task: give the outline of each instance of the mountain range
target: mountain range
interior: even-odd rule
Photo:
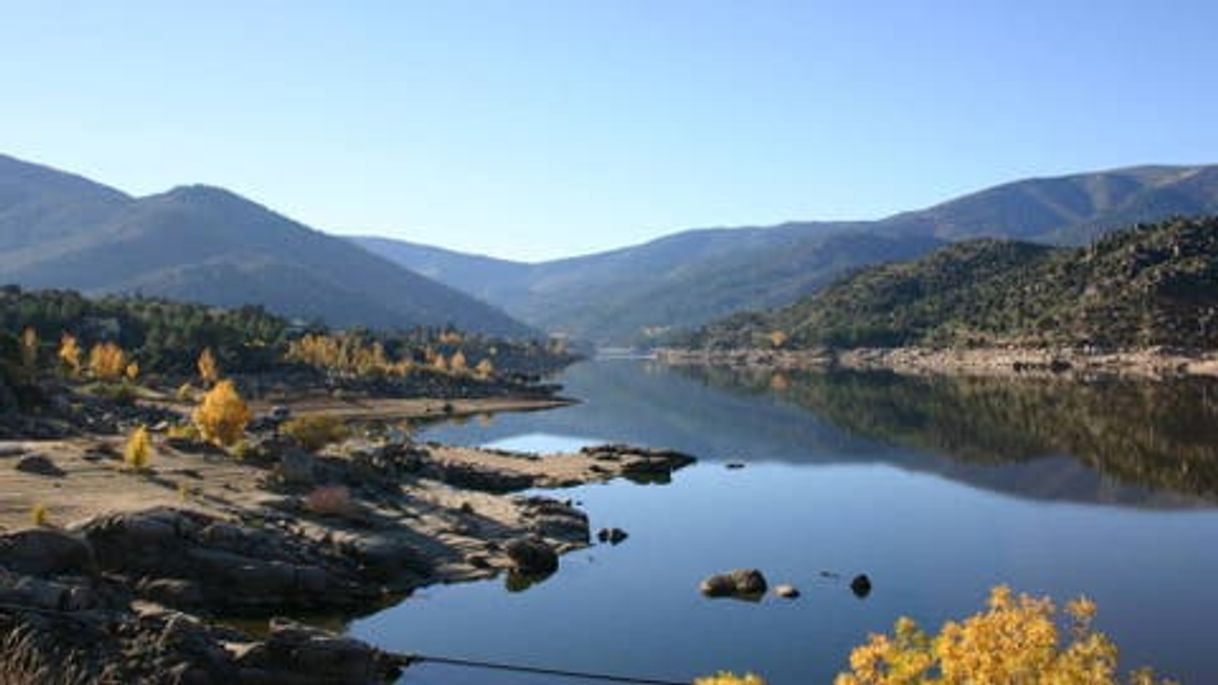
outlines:
[[[285,315],[324,320],[331,325],[388,328],[453,325],[463,329],[509,336],[526,336],[537,332],[494,307],[478,301],[452,287],[437,283],[343,240],[312,229],[227,190],[205,186],[182,186],[161,194],[138,198],[74,175],[0,155],[0,282],[31,288],[66,288],[93,294],[108,293],[142,294],[223,306],[258,304]]]
[[[920,257],[948,244],[987,236],[1053,245],[1083,245],[1112,229],[1147,220],[1218,213],[1218,166],[1145,166],[1008,183],[927,208],[873,221],[794,222],[771,227],[712,228],[678,232],[641,245],[541,263],[525,263],[468,254],[381,237],[342,238],[322,233],[222,188],[186,185],[155,196],[135,197],[84,178],[0,155],[0,283],[75,289],[88,293],[136,293],[222,305],[259,304],[284,315],[322,319],[334,326],[403,327],[450,324],[468,330],[516,336],[548,332],[606,344],[654,343],[738,311],[783,307],[825,287],[844,274],[871,265]]]
[[[888,263],[862,269],[793,304],[769,311],[738,313],[702,328],[683,344],[701,348],[785,347],[869,347],[990,345],[1027,347],[1087,345],[1104,349],[1131,349],[1161,346],[1211,350],[1218,346],[1218,216],[1137,224],[1105,235],[1083,247],[1053,247],[1021,241],[986,238],[958,242],[915,260]]]
[[[951,243],[982,237],[1014,239],[1052,245],[1082,245],[1113,229],[1170,216],[1218,213],[1218,166],[1142,166],[1100,172],[1019,181],[990,188],[921,210],[902,213],[877,221],[835,222],[795,222],[767,228],[747,227],[684,231],[640,245],[591,255],[532,264],[465,254],[376,236],[355,239],[361,246],[422,274],[472,294],[539,328],[601,342],[632,343],[662,341],[676,329],[694,327],[736,311],[786,306],[859,267],[918,257]]]

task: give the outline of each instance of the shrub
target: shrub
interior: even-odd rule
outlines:
[[[694,685],[765,685],[765,681],[758,676],[751,674],[747,674],[744,676],[737,676],[729,672],[721,672],[713,676],[699,678],[694,681]]]
[[[203,438],[217,445],[224,446],[232,445],[242,437],[245,429],[251,418],[251,413],[248,406],[239,394],[231,380],[224,380],[217,383],[204,397],[200,405],[193,414],[193,420]]]
[[[47,507],[41,503],[35,503],[30,511],[30,519],[32,524],[37,527],[45,527],[49,525],[49,513]]]
[[[324,415],[309,415],[299,417],[289,420],[282,424],[280,430],[295,440],[305,449],[309,451],[316,451],[329,444],[343,440],[349,436],[350,432],[346,425],[336,417]]]
[[[124,462],[130,469],[141,470],[147,468],[152,456],[152,447],[147,428],[141,425],[134,429],[128,438],[124,452]]]
[[[215,358],[210,348],[204,348],[197,360],[197,369],[205,387],[213,385],[219,380],[219,369]]]
[[[71,376],[79,375],[81,368],[81,358],[82,354],[76,338],[72,335],[66,332],[61,336],[60,346],[58,352],[58,357]]]
[[[127,380],[133,382],[138,378],[140,371],[140,367],[138,362],[133,361],[128,363],[125,369],[124,374]]]
[[[1105,634],[1094,631],[1090,626],[1097,605],[1083,597],[1066,604],[1071,640],[1064,646],[1060,640],[1056,609],[1050,599],[1022,595],[1015,597],[1005,585],[992,589],[988,609],[959,622],[947,622],[938,635],[928,635],[910,618],[898,619],[892,636],[871,634],[869,641],[853,650],[849,658],[851,671],[837,676],[836,685],[913,685],[917,683],[939,683],[943,685],[964,685],[974,683],[1085,683],[1093,685],[1116,685],[1118,648]],[[1129,681],[1138,685],[1151,685],[1156,679],[1150,670],[1135,671]]]
[[[94,377],[102,380],[111,381],[119,379],[124,374],[127,364],[126,354],[121,347],[111,342],[96,344],[91,348],[89,358],[89,368]]]
[[[198,427],[192,423],[183,423],[170,426],[167,431],[167,437],[172,440],[181,440],[194,442],[201,440],[202,437]]]
[[[37,332],[33,327],[27,326],[22,331],[20,339],[22,364],[29,371],[35,370],[37,366],[39,346],[39,340]]]
[[[349,490],[345,487],[340,485],[328,485],[315,488],[303,499],[306,510],[315,514],[341,516],[351,514],[354,510],[354,505],[351,499]]]

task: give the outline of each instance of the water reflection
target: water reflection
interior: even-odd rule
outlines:
[[[1012,379],[901,376],[889,373],[777,373],[716,368],[685,368],[682,373],[713,386],[737,392],[774,394],[853,434],[938,454],[964,463],[998,466],[1070,457],[1123,484],[1204,499],[1210,503],[1218,501],[1218,384],[1201,378],[1156,383],[1114,379],[1084,383],[1061,379]]]

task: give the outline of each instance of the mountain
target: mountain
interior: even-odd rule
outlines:
[[[68,288],[90,293],[137,293],[225,306],[259,304],[284,315],[324,319],[329,325],[386,328],[454,325],[462,329],[511,336],[530,335],[532,330],[499,310],[446,285],[435,282],[343,240],[321,233],[229,191],[207,186],[183,186],[162,194],[137,198],[77,176],[0,155],[0,283],[14,283],[33,288]]]
[[[863,269],[788,307],[766,312],[741,313],[702,328],[689,343],[699,347],[744,347],[764,345],[773,331],[782,331],[788,347],[889,347],[909,345],[948,346],[960,344],[1017,345],[1093,345],[1111,350],[1163,346],[1212,349],[1218,346],[1218,217],[1195,219],[1175,219],[1112,232],[1085,247],[1069,248],[995,239],[976,239],[955,244],[913,261],[891,263]]]
[[[645,244],[591,255],[534,264],[496,260],[381,238],[354,238],[364,248],[493,304],[539,328],[602,342],[642,342],[659,339],[675,328],[694,327],[736,311],[783,306],[823,287],[845,272],[864,266],[920,256],[947,244],[981,237],[1008,238],[1054,245],[1081,245],[1117,227],[1179,215],[1194,216],[1218,212],[1218,166],[1146,166],[1058,177],[1024,180],[997,186],[921,210],[902,213],[878,221],[790,223],[768,228],[702,229],[677,233]]]

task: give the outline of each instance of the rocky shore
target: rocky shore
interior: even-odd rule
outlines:
[[[19,683],[376,683],[392,681],[406,661],[367,645],[278,617],[324,614],[356,617],[399,600],[421,585],[509,575],[509,583],[527,583],[556,571],[560,554],[592,544],[587,515],[567,501],[519,492],[536,487],[558,487],[621,477],[661,481],[694,459],[676,452],[609,445],[563,455],[534,455],[416,443],[397,431],[353,431],[353,436],[312,452],[277,431],[272,422],[251,435],[240,459],[207,446],[156,434],[152,464],[139,472],[123,467],[120,437],[101,434],[0,441],[0,646],[0,681]],[[431,413],[432,403],[402,400],[413,405],[372,404],[348,409],[351,416],[419,417]],[[237,616],[269,620],[267,631],[256,638],[215,621]]]
[[[708,365],[785,370],[887,370],[905,374],[945,374],[996,377],[1059,376],[1091,377],[1116,376],[1156,380],[1187,376],[1218,376],[1218,352],[1201,352],[1154,348],[1124,351],[1104,351],[1085,348],[978,348],[944,349],[907,347],[903,348],[885,348],[786,350],[741,349],[710,350],[663,349],[657,351],[656,358],[663,363],[678,365]]]

